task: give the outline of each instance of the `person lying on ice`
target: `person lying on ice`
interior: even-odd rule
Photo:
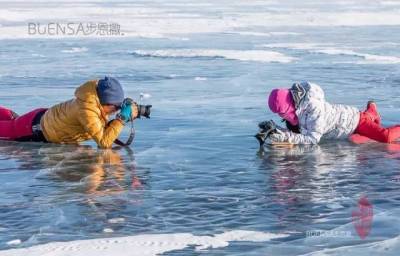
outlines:
[[[287,130],[276,126],[273,132],[265,139],[269,139],[271,143],[306,144],[318,144],[321,139],[342,139],[349,138],[354,142],[364,142],[372,140],[384,143],[391,143],[400,137],[400,125],[398,125],[386,128],[381,125],[381,119],[376,105],[373,101],[369,101],[366,110],[361,112],[356,108],[351,106],[336,104],[330,104],[325,99],[323,90],[317,84],[306,82],[296,83],[289,89],[275,89],[269,94],[268,105],[271,111],[277,114],[286,121]],[[273,121],[260,123],[260,128],[267,123],[274,126]]]
[[[136,105],[122,105],[124,98],[124,93],[122,87],[118,81],[114,78],[106,76],[104,79],[88,81],[76,89],[75,94],[75,98],[56,105],[48,109],[44,108],[36,109],[26,114],[19,116],[12,111],[4,107],[0,107],[0,139],[5,140],[46,142],[57,143],[74,144],[91,139],[95,141],[100,148],[110,148],[119,135],[123,128],[124,124],[135,119],[138,115],[138,109]],[[120,111],[112,121],[108,123],[108,116],[117,112],[119,109]]]

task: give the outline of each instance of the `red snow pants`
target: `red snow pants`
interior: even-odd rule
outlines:
[[[0,140],[7,140],[30,141],[36,141],[35,138],[36,137],[32,128],[33,122],[40,122],[40,116],[48,109],[42,108],[36,109],[32,111],[21,116],[16,117],[14,113],[10,110],[4,107],[0,107]]]
[[[391,143],[400,138],[400,125],[391,126],[386,128],[381,125],[380,117],[376,109],[375,105],[371,105],[373,106],[368,107],[366,111],[360,113],[360,120],[358,125],[354,133],[364,136],[376,141],[386,143]]]

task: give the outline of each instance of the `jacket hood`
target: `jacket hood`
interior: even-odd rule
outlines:
[[[294,104],[290,90],[286,89],[273,89],[270,94],[268,100],[268,105],[270,109],[273,113],[285,113],[294,108]]]
[[[293,98],[291,93],[289,89],[274,89],[270,94],[268,101],[268,105],[271,111],[275,113],[278,113],[280,117],[286,120],[292,124],[293,125],[297,125],[298,123],[298,119],[296,115],[296,110]]]
[[[300,108],[300,105],[305,104],[310,100],[324,101],[325,99],[323,90],[318,86],[312,83],[306,82],[302,82],[300,83],[294,83],[290,90],[295,106],[296,110]]]
[[[85,83],[79,87],[75,90],[75,94],[76,98],[84,102],[89,103],[96,104],[100,104],[99,96],[98,98],[96,87],[97,89],[97,80],[92,80]]]

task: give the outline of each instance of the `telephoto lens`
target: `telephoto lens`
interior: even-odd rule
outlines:
[[[138,105],[138,118],[141,118],[142,116],[148,118],[150,118],[151,110],[152,105]]]

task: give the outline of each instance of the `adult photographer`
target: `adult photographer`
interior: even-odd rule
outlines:
[[[75,94],[75,98],[56,105],[48,109],[42,108],[34,110],[24,115],[19,116],[12,111],[6,108],[0,107],[0,139],[7,140],[49,142],[53,143],[74,144],[88,140],[93,139],[100,148],[111,148],[113,143],[118,137],[122,130],[125,124],[135,119],[140,115],[139,111],[140,107],[131,100],[126,101],[124,97],[124,92],[122,87],[118,81],[114,78],[106,76],[104,79],[88,81],[76,89]],[[108,121],[109,116],[119,111],[114,120]]]

